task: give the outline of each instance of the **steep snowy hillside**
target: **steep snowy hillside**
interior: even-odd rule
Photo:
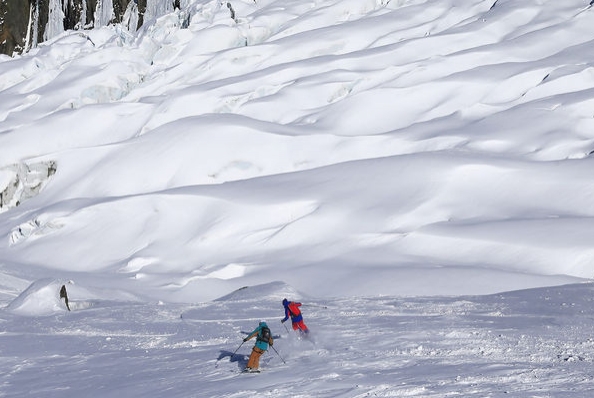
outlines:
[[[0,225],[1,271],[5,279],[18,278],[3,288],[12,297],[25,285],[43,277],[73,279],[91,285],[108,285],[142,296],[178,301],[210,300],[240,287],[276,280],[290,281],[298,289],[314,296],[483,293],[571,282],[592,277],[594,185],[591,175],[594,140],[592,52],[594,15],[585,0],[555,1],[410,0],[392,1],[235,1],[228,4],[197,0],[148,22],[137,32],[120,25],[66,33],[14,59],[0,59]]]

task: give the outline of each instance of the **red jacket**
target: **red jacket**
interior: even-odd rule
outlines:
[[[292,322],[299,322],[303,320],[302,315],[299,308],[302,304],[298,302],[288,302],[286,306],[284,306],[285,310],[285,317],[283,320],[283,322],[287,320],[290,316]]]

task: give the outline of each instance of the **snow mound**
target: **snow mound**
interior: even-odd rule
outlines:
[[[66,286],[67,294],[69,301],[69,306],[71,311],[78,311],[96,307],[99,303],[103,306],[115,303],[128,303],[141,301],[138,297],[125,291],[114,289],[91,287],[84,287],[76,285],[73,281],[65,281],[49,278],[45,278],[34,282],[5,307],[12,313],[25,316],[45,316],[68,311],[64,300],[60,298],[60,292],[62,285]]]
[[[67,311],[67,309],[64,302],[60,300],[60,291],[61,287],[65,283],[52,279],[42,279],[34,282],[24,291],[8,305],[7,309],[15,314],[27,316],[42,316]]]
[[[298,298],[304,296],[291,286],[281,281],[275,281],[269,283],[252,286],[245,286],[215,300],[216,301],[243,301],[260,300],[264,297],[271,299],[277,299],[280,301],[284,298]]]

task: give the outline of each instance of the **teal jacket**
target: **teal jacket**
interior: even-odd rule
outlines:
[[[257,328],[244,339],[244,341],[250,340],[254,337],[258,337],[257,338],[255,346],[264,351],[268,349],[269,344],[273,346],[273,340],[271,335],[268,340],[263,339],[262,330],[264,327],[269,328],[265,322],[260,322]]]

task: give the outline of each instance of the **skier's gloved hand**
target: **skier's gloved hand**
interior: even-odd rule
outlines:
[[[247,342],[248,340],[248,338],[244,338],[243,341],[243,342]]]
[[[282,318],[281,323],[283,323],[287,320],[285,319],[283,319]]]

